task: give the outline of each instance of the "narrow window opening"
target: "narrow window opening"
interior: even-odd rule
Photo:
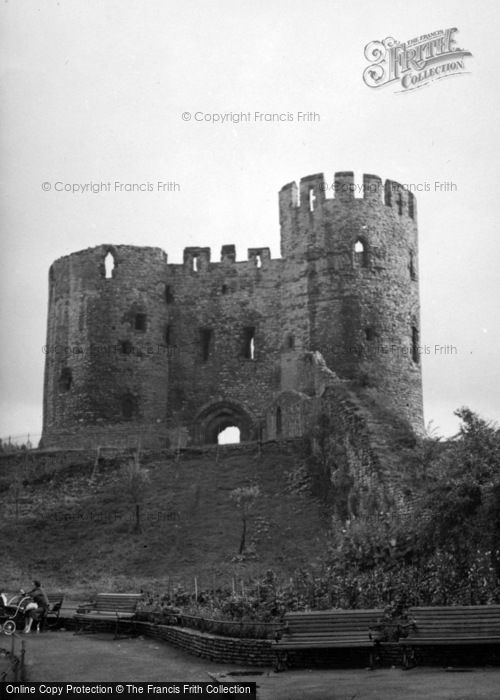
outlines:
[[[254,341],[255,333],[255,327],[246,327],[244,330],[244,339],[243,356],[247,359],[254,360],[255,354],[255,345]]]
[[[256,255],[256,267],[261,269],[262,263],[261,255]]]
[[[122,340],[120,344],[121,348],[121,353],[124,354],[131,354],[133,348],[132,343],[128,340],[124,340],[123,342]]]
[[[105,278],[110,280],[113,276],[113,271],[115,267],[115,262],[113,254],[109,250],[104,259],[105,273]]]
[[[309,208],[310,212],[314,212],[316,197],[314,193],[314,189],[311,188],[309,191]]]
[[[66,392],[70,390],[72,383],[72,370],[68,367],[62,368],[58,383],[60,392]]]
[[[371,341],[374,340],[375,336],[375,333],[373,328],[371,327],[367,327],[365,330],[365,336],[367,341]]]
[[[135,317],[135,330],[143,332],[146,331],[147,322],[147,318],[146,314],[142,313],[138,313]]]
[[[173,291],[170,285],[166,285],[165,288],[165,300],[167,304],[170,304],[174,302],[174,296]]]
[[[410,251],[410,257],[409,266],[410,276],[411,280],[416,280],[416,273],[414,257],[414,253]]]
[[[192,269],[194,272],[198,272],[199,268],[198,267],[198,256],[193,256],[192,263]]]
[[[240,443],[240,429],[236,426],[228,426],[222,430],[218,433],[217,440],[218,444],[231,444]]]
[[[202,358],[205,363],[209,359],[211,342],[212,336],[212,329],[203,328],[205,329],[200,329],[201,350],[202,354]]]
[[[164,335],[165,344],[168,346],[172,345],[171,344],[172,336],[172,326],[168,323],[165,328]]]
[[[417,364],[419,363],[419,334],[417,328],[413,326],[412,329],[412,357],[413,361]]]
[[[290,334],[287,338],[287,348],[291,350],[293,350],[295,347],[295,341],[294,336]]]
[[[280,407],[278,405],[276,412],[276,433],[277,437],[282,435],[282,412]]]
[[[360,239],[358,239],[355,244],[354,249],[355,260],[355,264],[360,267],[368,267],[368,253],[367,248],[364,242]]]
[[[223,295],[226,295],[228,292],[228,286],[225,284],[223,284],[221,288],[221,291]]]
[[[397,205],[398,207],[398,214],[401,215],[402,215],[403,211],[403,202],[401,193],[398,193]]]

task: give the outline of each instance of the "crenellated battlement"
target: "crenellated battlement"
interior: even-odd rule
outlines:
[[[356,183],[353,171],[343,171],[334,173],[333,180],[326,179],[323,173],[306,176],[300,179],[299,186],[294,182],[287,183],[279,193],[280,210],[283,214],[289,209],[294,209],[312,212],[323,209],[327,201],[337,205],[363,201],[373,206],[380,205],[391,209],[400,216],[405,216],[416,221],[416,206],[414,194],[399,183],[387,179],[384,183],[380,177],[370,174],[364,174],[362,183]]]
[[[183,257],[183,266],[186,271],[191,272],[209,271],[220,265],[225,266],[231,266],[235,265],[240,266],[249,264],[258,268],[265,267],[267,263],[271,260],[270,247],[250,248],[247,249],[247,259],[236,261],[236,247],[232,244],[222,245],[220,256],[220,262],[211,262],[211,247],[188,247],[184,248]]]

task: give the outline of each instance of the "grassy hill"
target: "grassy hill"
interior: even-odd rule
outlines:
[[[104,460],[95,473],[91,462],[52,471],[32,472],[16,495],[13,485],[4,494],[1,515],[2,586],[9,590],[28,585],[34,577],[40,578],[48,588],[63,588],[75,597],[85,597],[93,590],[128,590],[140,587],[159,588],[179,584],[192,589],[196,575],[199,588],[230,585],[271,568],[285,576],[294,569],[320,557],[324,549],[329,520],[320,503],[309,494],[299,444],[267,444],[259,457],[255,448],[223,448],[217,457],[214,449],[181,455],[180,460],[144,454],[140,464],[149,472],[141,507],[141,532],[135,533],[135,506],[126,487],[120,458]],[[230,494],[234,488],[257,484],[260,494],[250,515],[248,534],[249,553],[244,557],[237,556],[242,526],[240,515]]]

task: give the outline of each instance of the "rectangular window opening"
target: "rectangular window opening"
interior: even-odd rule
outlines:
[[[316,196],[315,196],[313,187],[309,191],[309,208],[310,212],[313,212],[315,207]]]
[[[415,281],[417,278],[415,266],[415,261],[413,252],[411,252],[410,255],[410,259],[409,266],[410,276],[411,280]]]
[[[145,330],[146,332],[147,320],[147,315],[143,313],[138,313],[135,317],[135,330],[144,332]]]
[[[200,330],[201,350],[202,354],[202,358],[205,363],[209,358],[211,345],[212,335],[212,329],[204,328]]]
[[[172,326],[168,323],[165,328],[164,335],[164,340],[167,347],[171,345],[172,335]]]
[[[165,288],[165,300],[167,304],[170,304],[174,302],[174,296],[172,288],[170,285],[166,285]]]
[[[127,354],[128,355],[132,353],[133,348],[132,343],[128,340],[124,340],[120,342],[121,349],[121,353],[123,354]]]

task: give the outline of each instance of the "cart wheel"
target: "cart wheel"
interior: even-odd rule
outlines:
[[[16,623],[12,620],[8,620],[4,623],[3,628],[3,632],[7,635],[12,635],[16,630]]]

